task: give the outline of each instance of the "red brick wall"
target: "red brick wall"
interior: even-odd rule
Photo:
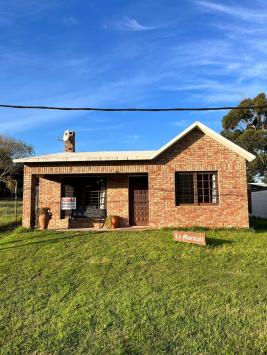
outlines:
[[[107,185],[107,202],[108,214],[115,214],[120,216],[122,225],[128,224],[128,174],[135,173],[148,173],[149,182],[150,218],[150,225],[154,227],[167,226],[190,226],[194,225],[210,227],[248,227],[248,214],[246,168],[246,161],[235,153],[199,131],[195,129],[153,161],[121,162],[87,163],[41,164],[43,165],[33,164],[25,168],[25,198],[29,198],[31,189],[29,175],[47,175],[40,180],[40,197],[43,204],[47,206],[48,201],[52,207],[54,216],[50,226],[54,228],[67,222],[59,219],[60,211],[60,175],[81,173],[96,174],[108,174]],[[196,205],[190,206],[175,206],[175,171],[218,171],[219,199],[219,205],[201,206]],[[30,226],[29,207],[25,201],[24,226]],[[47,174],[55,175],[48,179]]]
[[[164,153],[156,160],[158,170],[151,169],[149,175],[150,197],[150,222],[151,226],[190,226],[194,225],[210,227],[248,227],[248,212],[247,191],[246,168],[246,161],[230,150],[204,134],[198,130],[194,130],[193,132],[185,137]],[[175,193],[173,193],[175,184],[175,171],[218,171],[219,205],[212,205],[200,206],[196,205],[186,206],[185,205],[175,206]]]
[[[119,215],[119,226],[125,226],[129,225],[129,220],[128,215],[129,217],[128,206],[128,174],[121,174],[117,175],[109,175],[107,178],[107,211],[108,215]]]

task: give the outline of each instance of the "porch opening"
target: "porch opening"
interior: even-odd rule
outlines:
[[[85,176],[79,177],[75,176],[62,177],[62,197],[75,197],[73,209],[67,210],[61,209],[61,218],[68,218],[73,221],[70,227],[77,227],[75,221],[79,220],[79,225],[83,225],[85,227],[89,227],[89,219],[103,224],[107,214],[106,207],[106,178],[101,176]]]

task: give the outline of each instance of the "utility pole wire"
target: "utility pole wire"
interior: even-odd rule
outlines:
[[[178,107],[170,108],[105,108],[83,107],[67,107],[45,106],[36,106],[32,105],[28,106],[24,105],[12,105],[0,104],[0,108],[23,109],[53,110],[74,111],[94,111],[117,112],[126,112],[124,111],[132,112],[136,111],[141,112],[156,112],[179,111],[208,111],[231,110],[238,110],[253,109],[257,109],[261,110],[266,109],[267,111],[267,105],[261,106],[247,106],[243,107],[237,106],[213,107],[209,107],[187,108]]]

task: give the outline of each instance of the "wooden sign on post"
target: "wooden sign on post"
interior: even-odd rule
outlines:
[[[173,231],[173,239],[176,241],[188,243],[191,243],[201,245],[206,245],[206,237],[205,233],[194,232],[184,231]]]

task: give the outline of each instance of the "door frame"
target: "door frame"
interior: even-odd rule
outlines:
[[[128,175],[128,214],[129,226],[135,226],[132,219],[133,215],[132,212],[134,207],[133,202],[131,199],[131,191],[130,180],[136,178],[144,177],[147,178],[147,188],[148,200],[147,219],[148,221],[146,225],[147,227],[149,224],[150,219],[149,218],[150,214],[150,210],[149,189],[149,184],[148,173],[142,173],[140,174],[134,174]]]

